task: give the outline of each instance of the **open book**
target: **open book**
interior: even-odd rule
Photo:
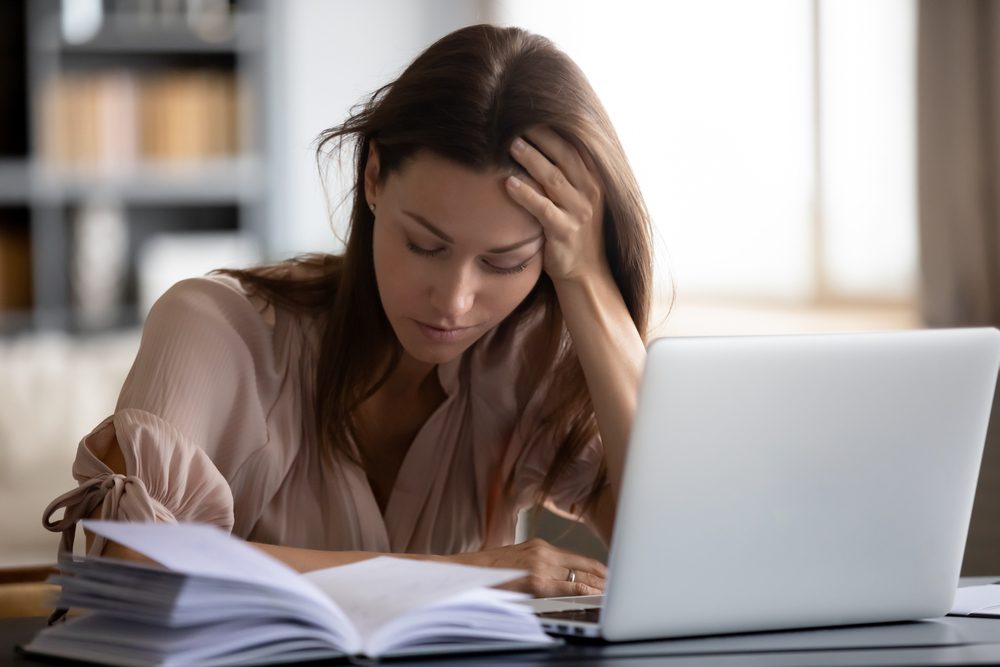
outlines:
[[[68,558],[59,564],[62,573],[52,579],[63,586],[58,605],[90,611],[43,630],[24,648],[28,652],[115,665],[247,665],[349,656],[383,657],[458,652],[546,648],[559,643],[545,635],[529,608],[516,602],[528,596],[489,587],[523,576],[523,571],[384,557],[380,557],[302,575],[246,543],[212,526],[86,521],[85,528],[147,556],[167,569],[102,557]]]
[[[960,615],[984,617],[1000,617],[1000,581],[992,584],[962,587],[958,588],[950,615]]]

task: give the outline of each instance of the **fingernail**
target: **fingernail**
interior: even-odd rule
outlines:
[[[515,176],[509,176],[507,180],[509,186],[513,188],[520,188],[521,184],[520,180]]]
[[[512,150],[515,152],[519,152],[523,151],[526,147],[526,143],[519,137],[514,140],[512,144]]]

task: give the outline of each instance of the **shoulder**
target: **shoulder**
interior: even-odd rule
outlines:
[[[154,304],[147,318],[146,327],[167,325],[181,321],[190,322],[196,318],[201,325],[221,325],[239,332],[252,332],[265,333],[275,325],[276,309],[269,301],[246,286],[236,277],[223,274],[211,274],[179,281],[169,288]]]
[[[150,317],[154,314],[162,315],[164,310],[171,314],[175,314],[179,311],[195,310],[203,313],[216,310],[230,311],[244,310],[255,305],[251,296],[239,280],[231,276],[211,274],[206,276],[190,278],[177,282],[164,292],[154,304],[150,312]]]
[[[160,354],[193,358],[211,356],[230,358],[247,354],[257,356],[271,348],[272,327],[265,316],[265,303],[250,295],[237,279],[220,274],[181,280],[163,293],[150,310],[144,325],[140,350],[155,351]]]
[[[219,307],[220,308],[235,307],[239,308],[244,302],[249,303],[249,296],[237,279],[221,275],[207,275],[182,280],[174,284],[161,295],[154,303],[149,315],[167,310],[194,308],[199,309]]]

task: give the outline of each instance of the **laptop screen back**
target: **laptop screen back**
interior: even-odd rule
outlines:
[[[663,339],[651,343],[625,469],[609,565],[608,595],[601,622],[606,639],[617,640],[940,617],[950,609],[959,573],[1000,357],[1000,333],[995,328],[863,334]]]

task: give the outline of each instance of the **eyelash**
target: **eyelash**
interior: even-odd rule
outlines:
[[[526,269],[528,263],[527,261],[517,266],[509,268],[496,267],[484,261],[489,271],[503,275],[510,275],[522,272]],[[410,251],[418,255],[428,257],[435,257],[440,251],[440,249],[430,250],[417,246],[411,242],[407,242],[407,246]]]

